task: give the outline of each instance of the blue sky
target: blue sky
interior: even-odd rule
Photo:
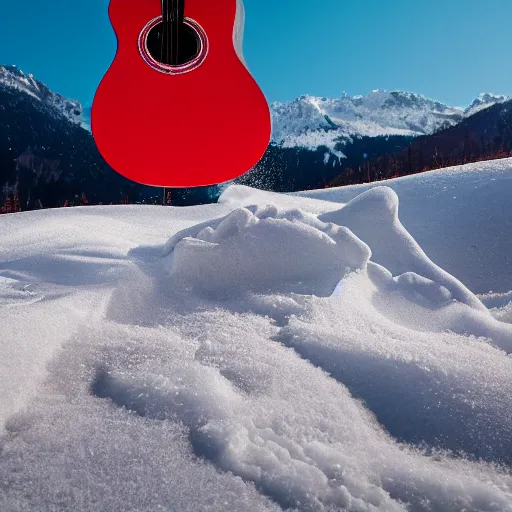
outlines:
[[[506,0],[350,0],[245,0],[246,18],[245,56],[251,70],[269,100],[286,101],[302,94],[337,97],[344,91],[350,94],[365,94],[374,89],[397,89],[421,93],[452,105],[467,105],[479,92],[492,92],[512,95],[512,0]],[[108,0],[33,0],[15,1],[0,0],[0,63],[15,64],[44,82],[54,91],[90,104],[97,84],[113,59],[116,41],[107,16]]]

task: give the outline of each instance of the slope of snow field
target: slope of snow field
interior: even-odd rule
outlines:
[[[24,213],[0,216],[0,312],[3,328],[0,367],[0,510],[27,511],[204,511],[337,511],[512,511],[512,369],[511,283],[507,230],[511,214],[502,204],[512,179],[511,161],[481,163],[384,183],[386,187],[361,187],[308,193],[309,197],[273,194],[236,186],[226,189],[219,204],[181,209],[145,206],[100,206]],[[496,243],[486,248],[488,267],[464,246],[485,244],[494,232]],[[497,210],[502,213],[500,229],[494,222]],[[455,190],[461,201],[446,201]]]
[[[399,198],[399,214],[401,222],[431,259],[444,269],[457,277],[475,293],[506,293],[512,289],[512,210],[509,203],[512,193],[512,158],[448,168],[406,177],[369,184],[341,188],[297,193],[302,196],[345,203],[368,189],[384,185],[394,190]]]

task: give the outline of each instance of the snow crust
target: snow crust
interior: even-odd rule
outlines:
[[[402,206],[409,190],[393,180],[384,186],[313,192],[314,198],[266,193],[245,187],[229,186],[219,204],[178,209],[149,206],[83,207],[0,216],[0,314],[6,335],[0,338],[0,420],[0,510],[247,511],[503,511],[512,510],[512,406],[512,326],[503,312],[512,298],[508,268],[495,265],[508,291],[479,290],[478,297],[453,268],[449,273],[432,260],[431,251],[445,247],[454,215],[464,213],[460,202],[448,203],[426,196],[414,215],[428,217],[434,208],[445,208],[426,248],[415,240],[412,209],[402,219]],[[433,173],[428,182],[433,197],[451,182],[463,198],[473,190],[483,173],[507,189],[512,173],[511,161],[485,163]],[[465,251],[456,254],[462,269],[481,270]],[[507,245],[503,236],[488,252],[500,252]],[[478,244],[479,226],[466,234]],[[419,191],[425,186],[422,176],[413,176]],[[492,230],[492,217],[484,217]]]

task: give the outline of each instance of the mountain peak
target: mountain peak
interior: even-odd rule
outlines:
[[[83,123],[82,108],[81,104],[77,101],[68,99],[61,95],[53,92],[43,83],[35,79],[32,74],[27,74],[15,65],[0,65],[0,89],[15,90],[19,92],[30,96],[50,108],[56,116],[61,116],[73,123],[81,125]]]
[[[294,146],[303,146],[313,149],[324,146],[334,152],[341,140],[347,140],[353,137],[387,135],[404,135],[411,136],[431,133],[441,126],[455,124],[463,118],[463,109],[448,106],[419,94],[401,91],[392,91],[376,89],[365,95],[350,96],[345,92],[338,98],[328,98],[303,95],[287,103],[274,102],[271,106],[273,121],[273,140],[287,147]]]
[[[350,96],[344,91],[339,98],[328,98],[303,95],[289,102],[274,102],[271,106],[273,121],[273,140],[285,147],[301,146],[313,149],[324,146],[334,151],[341,141],[354,137],[388,135],[404,135],[413,136],[430,134],[442,127],[452,126],[482,109],[511,99],[510,97],[488,93],[481,93],[467,108],[453,107],[421,94],[397,90],[375,89],[365,95]]]
[[[510,96],[500,95],[486,92],[484,93],[480,93],[473,101],[464,111],[465,117],[469,117],[477,112],[487,108],[497,103],[502,103],[511,99],[512,99]]]

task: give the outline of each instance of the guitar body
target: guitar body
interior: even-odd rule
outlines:
[[[271,133],[271,120],[267,101],[245,65],[241,50],[243,8],[241,0],[186,0],[185,21],[197,35],[198,53],[192,61],[181,66],[170,66],[157,62],[148,51],[148,40],[162,16],[162,0],[110,0],[109,15],[118,40],[118,48],[113,62],[99,85],[94,98],[91,116],[92,133],[99,151],[110,166],[128,179],[147,185],[163,187],[192,187],[216,184],[236,178],[251,169],[259,160],[267,148]]]

